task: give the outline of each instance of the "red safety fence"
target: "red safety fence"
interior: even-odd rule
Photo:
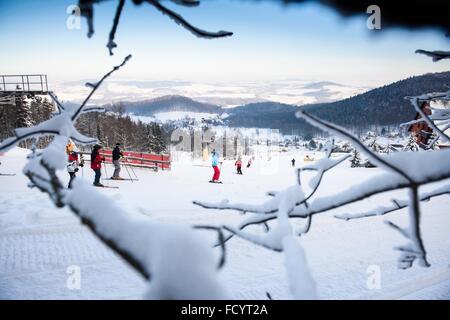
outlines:
[[[163,170],[170,170],[171,164],[170,155],[160,155],[147,153],[123,151],[125,158],[121,160],[121,164],[127,164],[136,167],[148,168],[156,170],[160,169]],[[100,155],[105,156],[105,163],[112,163],[112,150],[102,149]],[[88,156],[91,154],[85,154]],[[89,160],[89,158],[86,159]]]

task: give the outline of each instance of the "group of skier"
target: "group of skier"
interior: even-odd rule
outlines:
[[[72,187],[72,183],[76,176],[76,174],[79,170],[79,167],[84,168],[84,162],[83,155],[76,148],[75,144],[70,140],[66,147],[66,151],[68,158],[67,170],[69,174],[70,178],[68,187],[71,188]],[[105,157],[101,154],[102,146],[97,144],[93,148],[90,156],[91,168],[95,172],[93,185],[97,187],[105,187],[100,181],[101,177],[101,172],[102,164],[105,160]],[[110,178],[113,180],[124,180],[120,175],[121,167],[120,160],[125,157],[120,148],[121,144],[118,142],[113,150],[112,155],[113,164],[115,169],[112,177]]]
[[[220,171],[219,164],[222,164],[219,159],[219,155],[216,151],[215,148],[211,153],[212,168],[214,170],[212,179],[209,181],[212,183],[223,183],[219,180],[220,176]],[[241,155],[239,156],[234,165],[235,165],[237,171],[236,173],[241,175],[243,174],[242,169],[242,164],[243,164]],[[247,165],[247,169],[251,166],[252,162],[252,158],[249,158]]]
[[[70,140],[66,147],[66,151],[68,158],[67,170],[69,174],[70,178],[68,187],[71,188],[73,181],[76,177],[76,173],[78,172],[80,167],[84,168],[84,162],[83,155],[76,148],[75,144]],[[90,156],[91,168],[95,172],[93,185],[97,187],[105,187],[100,181],[101,177],[102,162],[105,162],[105,157],[101,154],[102,146],[97,144],[93,148]],[[112,152],[112,160],[114,167],[114,173],[110,179],[115,180],[126,180],[120,177],[121,165],[121,159],[125,157],[121,149],[121,144],[118,142]],[[212,167],[214,172],[210,183],[222,183],[220,180],[220,167],[222,163],[218,154],[214,149],[211,154]],[[242,170],[243,162],[241,156],[239,156],[235,163],[236,173],[241,175],[243,174]],[[252,164],[252,158],[250,158],[247,164],[248,169]]]

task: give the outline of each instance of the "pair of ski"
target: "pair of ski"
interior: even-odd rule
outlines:
[[[93,185],[94,187],[103,188],[118,189],[120,188],[118,186],[114,186],[98,185]]]
[[[0,172],[0,176],[16,176],[16,174],[1,173]]]
[[[114,179],[108,178],[103,180],[114,181],[138,181],[138,179]],[[100,186],[95,186],[98,187],[114,189],[119,189],[119,186],[111,186],[104,185]]]

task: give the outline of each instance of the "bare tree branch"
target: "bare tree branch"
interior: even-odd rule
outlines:
[[[94,86],[91,91],[80,106],[74,113],[71,118],[73,122],[74,121],[75,121],[82,112],[83,109],[92,96],[99,87],[103,82],[105,80],[112,74],[116,71],[118,70],[126,64],[129,59],[131,59],[132,55],[131,54],[127,56],[126,56],[121,64],[116,66],[110,71],[101,78]]]
[[[420,50],[416,50],[415,53],[420,54],[422,54],[431,57],[433,62],[437,62],[444,59],[450,59],[450,51],[430,51],[419,49]]]
[[[120,18],[125,2],[125,0],[119,0],[118,6],[117,7],[115,16],[113,21],[113,25],[109,35],[109,39],[107,45],[108,50],[109,48],[109,54],[113,56],[113,49],[117,47],[117,45],[114,41],[115,37],[115,35],[119,22]]]
[[[199,229],[212,230],[217,231],[218,235],[217,247],[219,245],[222,251],[222,252],[220,260],[218,264],[218,269],[222,269],[225,264],[226,260],[226,252],[225,237],[222,228],[213,226],[199,225],[194,225],[193,228],[195,229]]]
[[[226,37],[234,34],[228,31],[211,32],[200,29],[196,27],[191,24],[180,15],[164,6],[157,0],[148,0],[146,1],[152,5],[161,12],[166,15],[179,25],[183,27],[189,31],[196,36],[202,38],[208,38],[206,39]]]
[[[222,31],[214,32],[206,31],[194,26],[185,19],[179,14],[163,5],[160,0],[133,0],[134,4],[139,5],[143,2],[146,2],[171,19],[176,23],[192,33],[197,37],[209,39],[227,37],[233,35],[233,33],[228,31]],[[107,0],[79,0],[80,14],[87,19],[88,27],[88,32],[87,36],[90,38],[94,33],[94,5]],[[113,49],[117,47],[117,43],[114,41],[119,22],[125,2],[125,0],[119,0],[114,18],[112,27],[110,31],[107,46],[110,55],[113,55]],[[197,7],[201,1],[196,0],[170,0],[175,3],[187,7]]]

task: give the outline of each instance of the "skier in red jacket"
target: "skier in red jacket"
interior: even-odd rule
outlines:
[[[241,175],[243,174],[241,169],[242,167],[242,161],[240,157],[239,157],[235,163],[235,165],[237,169],[237,174],[241,174]]]
[[[101,165],[102,161],[105,161],[105,158],[100,155],[100,150],[103,148],[99,145],[95,145],[91,154],[91,169],[93,169],[95,173],[94,186],[103,187],[103,184],[100,183],[101,171]]]

